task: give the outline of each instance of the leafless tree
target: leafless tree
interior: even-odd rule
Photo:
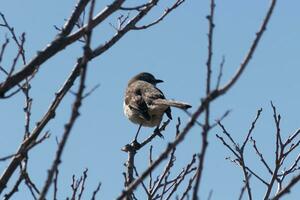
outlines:
[[[15,95],[21,93],[25,100],[24,112],[25,116],[24,136],[22,141],[15,153],[0,158],[0,162],[8,162],[7,166],[2,173],[0,179],[0,192],[4,199],[9,199],[21,189],[20,185],[24,183],[22,190],[27,188],[34,199],[45,200],[51,186],[53,189],[53,199],[58,199],[57,195],[59,191],[58,182],[60,173],[59,169],[62,159],[62,155],[75,123],[80,115],[80,108],[84,101],[99,85],[86,92],[86,76],[90,61],[106,52],[113,46],[125,35],[132,31],[145,30],[156,25],[181,6],[186,0],[173,0],[160,16],[148,24],[143,24],[141,20],[154,8],[158,6],[159,0],[150,0],[134,6],[128,7],[125,0],[113,0],[110,5],[99,11],[95,8],[96,0],[79,0],[70,16],[63,27],[55,27],[58,32],[57,36],[42,50],[31,59],[27,59],[25,52],[26,33],[23,33],[19,36],[4,14],[0,13],[1,20],[0,27],[7,30],[8,34],[4,38],[0,51],[0,69],[6,78],[0,82],[0,98],[9,100]],[[281,116],[277,114],[276,108],[272,103],[276,131],[275,135],[276,143],[274,148],[276,152],[274,169],[267,162],[258,145],[259,142],[252,137],[255,125],[263,109],[258,110],[257,114],[241,146],[236,141],[223,125],[222,120],[228,115],[229,111],[225,111],[216,122],[211,119],[211,103],[221,98],[236,84],[251,60],[271,18],[275,8],[276,0],[271,0],[270,5],[252,42],[236,73],[223,86],[221,82],[225,57],[222,61],[218,69],[212,66],[214,45],[215,11],[215,0],[210,0],[210,11],[207,17],[208,23],[206,73],[202,78],[205,82],[205,95],[193,113],[185,112],[191,119],[184,125],[178,117],[174,137],[157,157],[157,159],[153,159],[153,146],[151,142],[156,136],[155,132],[143,141],[138,147],[131,141],[121,149],[129,156],[125,164],[124,181],[124,190],[117,195],[117,199],[136,199],[136,191],[139,187],[144,195],[143,199],[155,200],[170,199],[199,199],[199,193],[203,176],[207,150],[209,142],[208,137],[212,129],[219,127],[225,135],[217,134],[217,137],[222,143],[233,155],[229,160],[241,168],[243,176],[243,183],[239,198],[242,199],[246,192],[249,199],[253,199],[254,188],[249,181],[256,178],[266,186],[266,191],[263,199],[278,199],[290,192],[292,187],[300,181],[300,175],[296,174],[299,169],[299,155],[295,158],[291,166],[286,167],[285,160],[300,144],[298,129],[285,140],[280,129]],[[44,63],[76,42],[81,43],[83,48],[82,55],[76,61],[72,70],[62,86],[55,94],[54,99],[49,104],[49,108],[31,130],[32,99],[30,94],[31,82],[39,74],[39,70]],[[70,116],[65,125],[61,140],[57,140],[57,150],[43,185],[37,185],[28,172],[27,167],[30,161],[28,153],[38,145],[42,145],[51,135],[45,129],[50,121],[55,118],[56,111],[68,92],[74,94],[74,99]],[[199,145],[199,151],[190,156],[190,162],[186,163],[178,173],[173,169],[179,167],[176,161],[177,146],[184,141],[186,136],[195,125],[201,130],[201,141]],[[101,24],[107,22],[108,17],[117,14],[117,25],[110,23],[111,27],[115,30],[115,34],[102,45],[92,41],[93,31]],[[270,177],[268,181],[254,171],[246,161],[244,151],[248,147],[250,142],[261,163],[267,170]],[[71,180],[71,186],[72,192],[67,199],[83,199],[89,169],[85,169],[78,179],[74,174]],[[5,57],[5,51],[12,42],[17,48],[17,53],[8,67],[1,64]],[[149,152],[144,161],[149,163],[147,169],[141,170],[135,158],[137,154],[143,153],[141,149],[149,148]],[[101,189],[100,181],[91,195],[91,199],[96,199],[96,195]],[[169,121],[165,121],[160,128],[161,132],[169,131]],[[214,83],[212,75],[212,70],[218,70],[218,75]],[[79,83],[75,92],[71,89],[75,82]],[[164,164],[163,170],[158,173],[156,169]],[[207,199],[213,199],[213,192],[211,191]],[[11,179],[18,172],[18,179]],[[8,182],[13,182],[11,187],[7,188]],[[295,173],[294,178],[288,178]],[[17,66],[21,60],[21,67]]]

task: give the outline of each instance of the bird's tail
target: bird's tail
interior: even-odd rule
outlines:
[[[165,99],[157,99],[153,101],[153,104],[160,105],[164,105],[168,106],[175,107],[185,110],[192,107],[192,106],[184,102],[177,101],[173,100]]]

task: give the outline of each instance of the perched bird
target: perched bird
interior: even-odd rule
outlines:
[[[139,125],[139,127],[135,137],[135,141],[137,140],[138,134],[140,130],[141,126],[152,127],[156,127],[155,132],[158,135],[162,137],[161,133],[159,131],[159,126],[165,112],[169,119],[172,119],[171,111],[171,107],[175,107],[186,110],[192,106],[186,103],[173,100],[166,99],[162,91],[157,88],[156,84],[164,81],[157,79],[151,74],[146,72],[143,72],[138,74],[129,80],[128,84],[126,89],[124,102],[123,106],[126,117],[132,122]]]

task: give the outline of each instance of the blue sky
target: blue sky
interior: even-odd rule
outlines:
[[[123,95],[128,79],[140,72],[145,71],[153,73],[156,77],[165,81],[159,86],[168,98],[183,100],[193,105],[191,111],[195,110],[204,94],[207,47],[207,21],[205,17],[209,12],[209,1],[187,0],[183,5],[172,13],[162,22],[147,30],[130,32],[114,46],[89,64],[87,87],[91,88],[100,83],[98,90],[84,100],[80,117],[76,123],[63,155],[63,161],[60,167],[59,188],[59,197],[64,198],[69,195],[72,174],[79,176],[85,168],[89,169],[85,198],[89,197],[99,181],[103,183],[99,195],[100,199],[114,199],[123,189],[123,178],[122,173],[125,169],[123,165],[127,157],[120,149],[134,137],[137,127],[124,117],[122,105]],[[300,30],[298,9],[300,5],[299,0],[279,1],[269,24],[260,44],[244,74],[231,90],[212,104],[212,120],[216,119],[229,109],[233,111],[223,122],[236,140],[241,142],[245,136],[258,109],[262,107],[263,112],[253,135],[268,161],[273,164],[275,130],[270,101],[274,102],[282,116],[282,135],[287,136],[299,127],[299,88],[298,79],[300,72],[299,66],[300,62],[299,57],[300,48],[299,41]],[[222,83],[227,82],[241,63],[261,23],[269,4],[268,0],[238,1],[231,0],[225,1],[216,0],[216,4],[213,64],[214,68],[213,75],[215,81],[219,64],[224,54],[226,59]],[[28,61],[54,38],[57,32],[53,26],[62,26],[74,7],[75,1],[65,1],[11,0],[1,2],[1,11],[18,34],[26,31],[26,53]],[[205,199],[213,189],[213,199],[234,199],[238,197],[242,181],[241,169],[224,159],[230,154],[214,135],[222,133],[218,127],[211,131],[200,196]],[[32,83],[31,95],[33,99],[31,129],[46,111],[55,93],[63,83],[82,51],[81,44],[77,42],[43,64]],[[30,152],[29,173],[38,186],[42,187],[56,150],[56,137],[61,138],[63,127],[70,115],[73,95],[69,94],[58,108],[56,118],[50,122],[45,129],[50,131],[52,137]],[[23,137],[24,121],[23,107],[25,102],[21,93],[10,99],[1,101],[0,106],[1,135],[0,144],[0,157],[15,152]],[[177,164],[180,170],[190,161],[192,154],[200,150],[200,128],[195,126],[177,150]],[[98,46],[115,33],[109,23],[116,23],[116,15],[111,17],[95,30],[91,46]],[[167,131],[165,140],[157,139],[153,142],[155,157],[166,147],[167,143],[174,138],[176,120],[172,120]],[[247,163],[266,178],[266,173],[250,145],[247,151]],[[137,154],[138,168],[140,172],[147,166],[148,147]],[[142,22],[149,22],[161,13],[172,1],[164,1]],[[16,52],[15,47],[10,43],[1,66],[9,66]],[[254,199],[259,199],[264,193],[263,185],[253,179]],[[189,118],[183,112],[173,109],[173,115],[175,119],[180,116],[184,124]],[[300,195],[297,185],[285,199],[294,199]],[[98,12],[111,1],[96,1],[96,8]],[[26,189],[16,194],[13,199],[19,199],[30,194]],[[148,128],[143,128],[139,137],[146,137],[152,130]],[[6,30],[0,29],[0,43],[4,41]],[[7,166],[6,162],[0,164],[1,171]],[[0,78],[5,79],[1,73]]]

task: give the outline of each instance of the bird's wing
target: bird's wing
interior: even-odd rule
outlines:
[[[125,104],[127,104],[131,110],[135,111],[140,117],[146,120],[150,120],[151,116],[150,118],[148,111],[148,107],[141,94],[141,93],[140,89],[134,87],[133,86],[132,91],[128,92],[125,98]]]
[[[158,99],[166,99],[162,91],[154,86],[152,85],[148,87],[144,87],[143,97],[145,100],[147,104],[152,104],[152,102]],[[172,108],[168,107],[165,112],[169,119],[172,119],[171,110],[171,109]]]

